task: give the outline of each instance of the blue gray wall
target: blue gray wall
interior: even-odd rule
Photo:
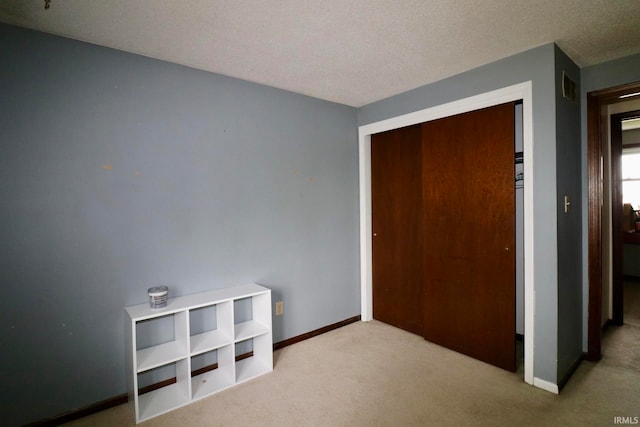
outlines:
[[[640,54],[638,54],[587,67],[581,69],[581,109],[582,173],[582,206],[583,218],[582,223],[583,245],[583,349],[585,352],[587,348],[588,285],[588,187],[587,164],[587,94],[590,92],[636,82],[640,82]]]
[[[122,52],[0,24],[0,274],[0,358],[3,425],[16,425],[47,417],[125,393],[123,307],[146,302],[146,288],[167,283],[173,297],[256,281],[273,289],[274,300],[284,300],[285,314],[274,318],[274,341],[280,341],[359,314],[358,173],[356,109]]]
[[[533,99],[534,177],[524,177],[534,181],[534,218],[535,224],[534,269],[536,294],[535,307],[535,344],[534,376],[555,384],[557,379],[558,325],[557,203],[556,188],[556,129],[555,44],[548,44],[472,70],[360,108],[358,112],[358,124],[363,125],[523,82],[532,81]],[[579,240],[574,244],[580,248]]]
[[[580,110],[579,95],[577,102],[563,98],[562,92],[563,70],[580,88],[580,68],[556,46],[555,53],[556,115],[556,187],[557,191],[558,257],[558,381],[562,382],[567,379],[576,363],[580,362],[582,355],[582,323],[583,319],[582,306],[582,253],[581,168]],[[567,213],[564,210],[564,196],[569,198],[570,205]]]

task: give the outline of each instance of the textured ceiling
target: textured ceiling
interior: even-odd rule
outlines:
[[[352,106],[359,106],[424,85],[549,42],[555,42],[581,67],[640,52],[640,0],[101,0],[50,0],[50,9],[44,10],[44,0],[0,0],[0,22],[43,31],[268,85]]]

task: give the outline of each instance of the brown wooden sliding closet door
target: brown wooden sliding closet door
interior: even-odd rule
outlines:
[[[423,263],[422,240],[423,231],[422,186],[422,165],[420,125],[416,125],[371,136],[372,229],[373,297],[373,318],[417,334],[422,334],[422,267]]]
[[[423,196],[424,205],[423,336],[428,340],[505,369],[515,371],[515,216],[514,169],[514,105],[509,103],[422,124]]]

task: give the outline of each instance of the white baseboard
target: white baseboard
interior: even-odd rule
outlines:
[[[541,378],[534,377],[533,381],[533,385],[544,390],[555,394],[559,394],[559,390],[558,385],[545,380],[539,379]]]

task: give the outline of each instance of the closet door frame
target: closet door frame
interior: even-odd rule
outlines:
[[[365,125],[359,127],[359,178],[360,200],[360,242],[361,264],[361,320],[368,321],[373,319],[372,288],[372,219],[371,196],[371,135],[377,133],[438,119],[518,100],[522,100],[523,108],[523,131],[524,181],[524,330],[525,339],[524,349],[524,381],[530,384],[557,393],[557,389],[543,381],[535,378],[533,369],[535,356],[534,341],[534,308],[535,304],[534,256],[533,154],[532,81],[522,83],[473,96]]]

